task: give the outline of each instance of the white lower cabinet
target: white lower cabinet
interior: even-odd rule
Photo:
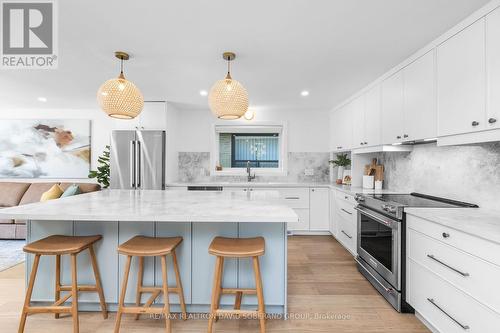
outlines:
[[[357,253],[357,216],[356,211],[354,208],[356,204],[353,196],[340,191],[336,191],[335,200],[335,218],[337,222],[337,231],[336,238],[345,248],[355,256]]]
[[[489,309],[452,285],[439,277],[431,271],[409,259],[409,266],[410,277],[409,290],[411,296],[410,303],[425,319],[429,323],[440,332],[445,333],[465,332],[476,333],[498,333],[500,326],[500,315]]]
[[[287,230],[292,231],[308,231],[310,228],[310,214],[309,209],[294,209],[295,213],[297,214],[299,218],[299,222],[297,223],[288,223],[287,226]]]
[[[310,188],[310,224],[309,226],[311,231],[329,231],[329,194],[330,190],[327,188]]]
[[[407,215],[407,285],[408,289],[407,300],[424,319],[438,331],[443,333],[464,332],[479,332],[483,333],[498,332],[500,325],[500,288],[497,283],[500,279],[500,266],[493,256],[497,257],[500,252],[500,245],[490,242],[412,215]]]
[[[336,194],[336,190],[331,189],[333,190],[330,190],[330,216],[329,220],[330,220],[329,226],[329,230],[332,235],[336,238],[337,238],[338,226],[338,219],[336,216],[336,204],[335,206],[336,200],[335,196]]]

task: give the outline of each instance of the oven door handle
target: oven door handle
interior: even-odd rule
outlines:
[[[390,228],[393,229],[398,228],[393,226],[395,225],[391,222],[393,221],[386,221],[386,218],[385,218],[381,215],[370,212],[366,209],[357,205],[359,206],[354,207],[354,209],[358,211],[360,213],[365,215]]]
[[[366,271],[371,277],[377,281],[379,286],[384,289],[387,293],[392,294],[395,290],[392,288],[388,288],[384,286],[380,281],[379,283],[379,279],[372,274],[368,269],[365,269],[365,273]],[[358,264],[362,265],[358,259],[356,257],[355,260]]]

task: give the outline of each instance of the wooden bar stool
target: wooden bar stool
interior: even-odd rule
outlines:
[[[166,332],[171,333],[169,293],[177,293],[179,297],[183,320],[187,320],[186,309],[182,286],[175,249],[183,241],[183,237],[155,238],[153,237],[137,236],[118,246],[118,253],[128,256],[127,257],[121,289],[119,304],[114,332],[118,333],[120,329],[121,317],[123,313],[128,313],[135,314],[136,321],[141,314],[161,314],[165,316],[166,322]],[[146,287],[142,285],[144,268],[144,257],[150,257],[160,256],[161,260],[162,276],[162,287]],[[136,300],[136,307],[124,306],[126,292],[132,257],[135,256],[139,258],[139,267]],[[167,267],[166,255],[172,255],[173,261],[173,266],[176,278],[176,287],[172,288],[168,288]],[[164,307],[162,308],[152,307],[153,302],[163,291]],[[142,307],[140,305],[141,293],[151,293],[150,297]]]
[[[213,322],[217,320],[219,316],[244,315],[254,316],[258,317],[260,325],[260,332],[265,333],[265,307],[259,261],[259,257],[265,254],[265,241],[263,237],[251,238],[233,238],[215,237],[209,247],[209,253],[216,256],[216,262],[212,293],[211,310],[208,327],[208,333],[213,333]],[[256,289],[228,288],[222,288],[223,267],[225,258],[252,258]],[[241,310],[242,295],[257,294],[258,306],[257,311],[249,311]],[[235,294],[235,299],[234,310],[223,310],[219,308],[220,299],[223,294]]]
[[[73,318],[73,333],[79,333],[78,306],[78,292],[98,292],[101,309],[104,319],[107,319],[107,311],[96,258],[95,253],[92,245],[103,237],[99,235],[91,236],[73,236],[53,235],[26,245],[23,249],[25,252],[34,254],[35,256],[26,294],[18,331],[20,333],[24,332],[24,329],[27,315],[35,313],[54,313],[57,320],[60,313],[70,313]],[[51,255],[56,256],[55,297],[55,302],[50,306],[40,306],[36,307],[30,306],[31,297],[41,255]],[[77,285],[77,255],[87,249],[90,253],[91,263],[93,268],[95,280],[95,285]],[[71,255],[71,264],[72,282],[71,286],[67,286],[61,285],[61,255]],[[72,306],[67,306],[62,305],[70,298],[72,298]],[[71,292],[61,298],[61,292]]]

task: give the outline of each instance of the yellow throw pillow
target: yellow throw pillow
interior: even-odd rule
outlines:
[[[64,192],[59,185],[55,184],[47,191],[43,193],[41,197],[40,202],[44,202],[50,200],[60,198],[61,196]]]

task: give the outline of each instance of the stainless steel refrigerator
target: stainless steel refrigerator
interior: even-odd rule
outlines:
[[[112,132],[111,141],[110,188],[115,189],[129,189],[160,190],[165,189],[165,131],[155,130],[116,130]]]

